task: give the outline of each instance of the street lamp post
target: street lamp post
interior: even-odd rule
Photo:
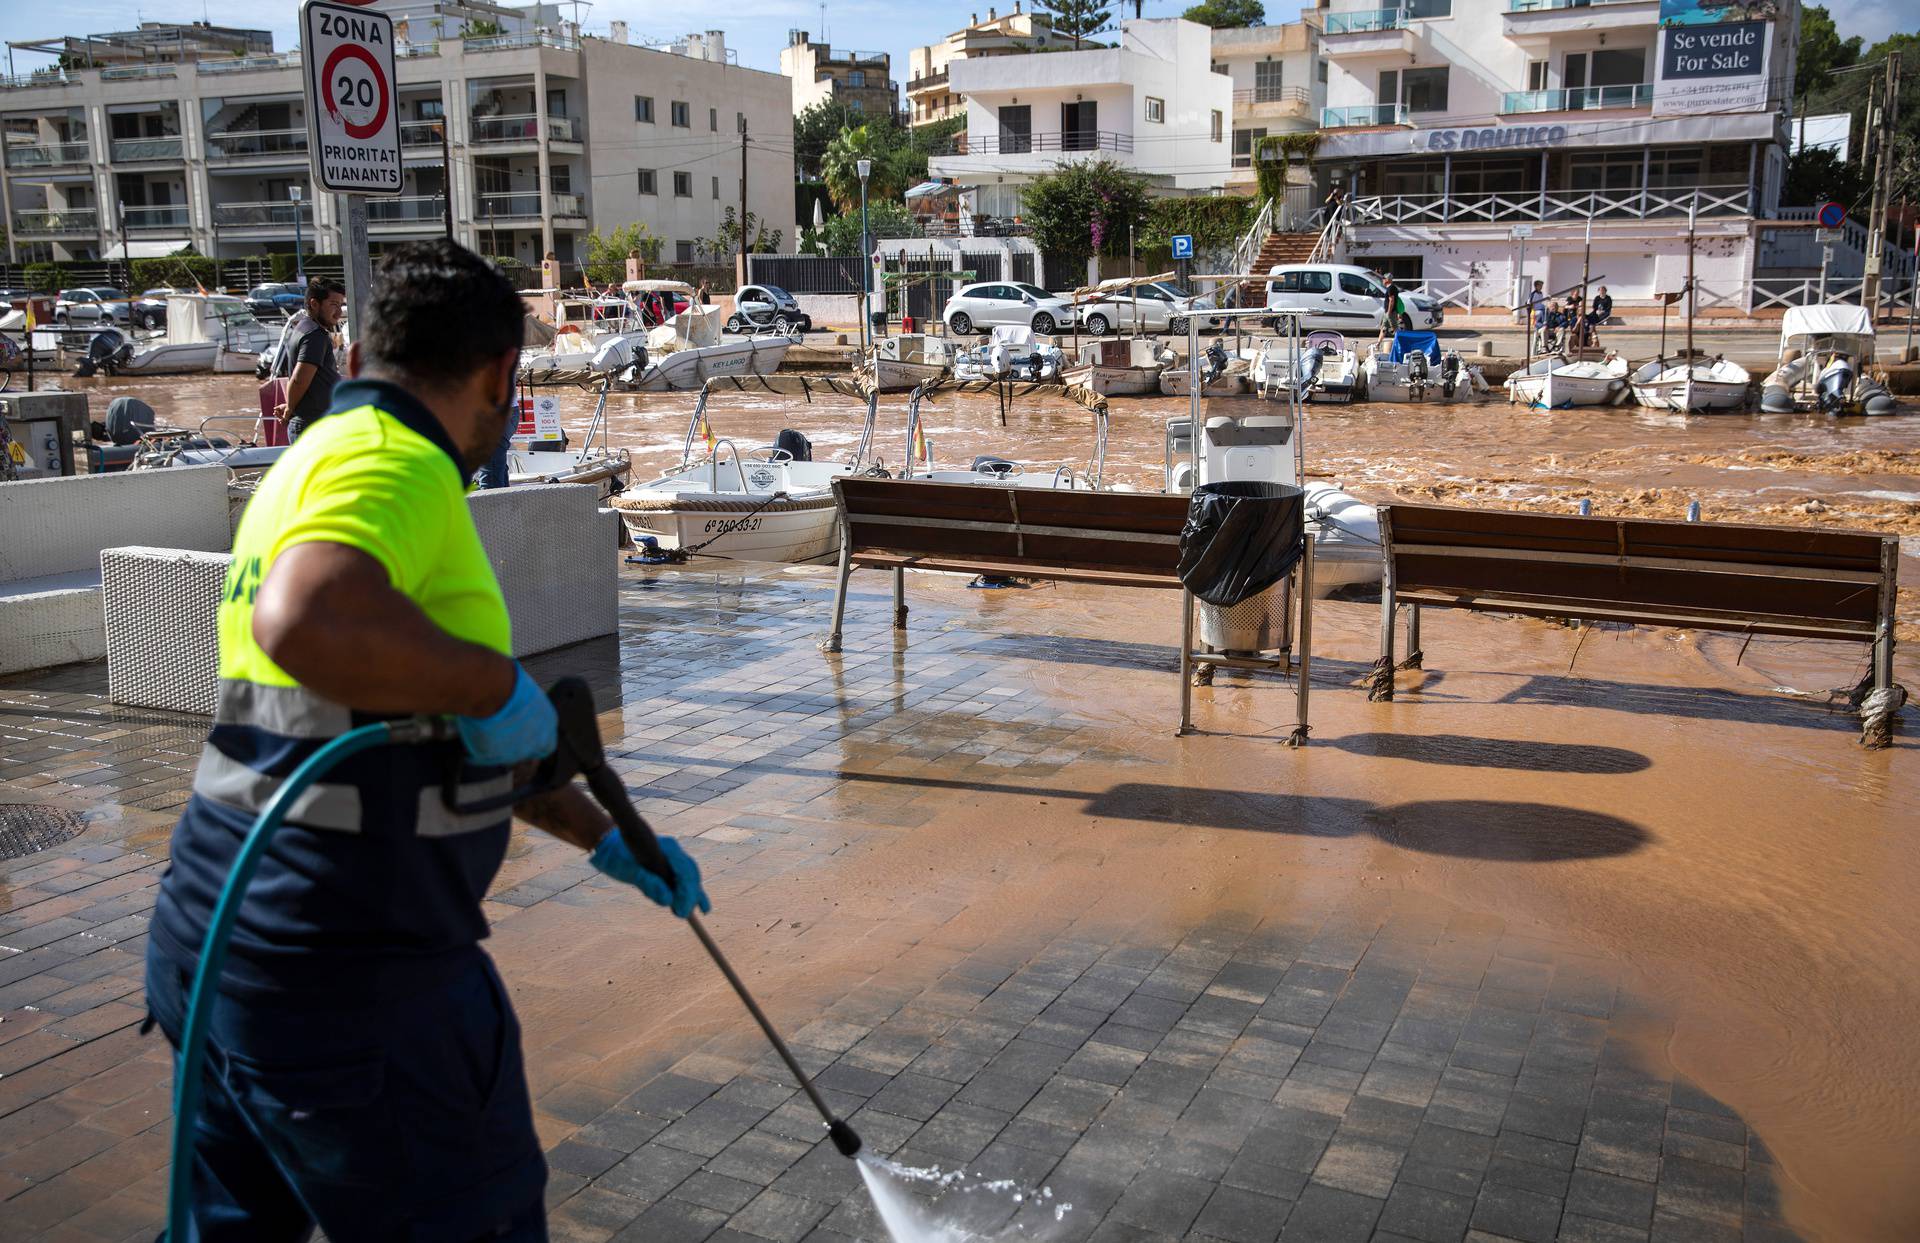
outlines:
[[[863,267],[861,322],[861,338],[864,351],[871,338],[871,292],[872,270],[871,247],[868,228],[867,191],[872,165],[871,159],[861,158],[856,164],[861,190],[862,246],[861,259]]]
[[[291,185],[288,191],[293,207],[293,218],[295,238],[296,279],[304,289],[305,282],[302,249],[302,233],[301,224],[303,189],[300,185]]]

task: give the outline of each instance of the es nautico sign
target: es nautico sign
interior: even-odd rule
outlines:
[[[1563,147],[1569,139],[1569,128],[1565,125],[1529,125],[1473,128],[1439,129],[1418,132],[1415,136],[1415,148],[1437,153],[1501,150],[1545,150]]]

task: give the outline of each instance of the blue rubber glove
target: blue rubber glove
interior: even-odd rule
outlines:
[[[589,857],[592,865],[605,875],[637,887],[648,898],[670,909],[676,917],[687,918],[697,906],[702,913],[710,912],[711,904],[702,886],[698,866],[673,837],[662,836],[656,839],[670,866],[674,879],[671,889],[665,881],[637,861],[616,827],[607,831]]]
[[[522,667],[516,665],[515,685],[505,705],[493,714],[483,718],[460,716],[454,719],[469,758],[476,764],[505,767],[546,757],[557,746],[557,716],[549,699]]]

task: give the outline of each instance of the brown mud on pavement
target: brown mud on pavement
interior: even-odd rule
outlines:
[[[580,672],[594,684],[613,761],[655,825],[688,841],[716,903],[710,926],[828,1094],[877,1153],[1055,1193],[1026,1206],[949,1191],[939,1204],[1041,1239],[1627,1239],[1906,1240],[1918,1231],[1920,942],[1911,810],[1920,787],[1910,715],[1889,751],[1866,753],[1822,692],[1857,680],[1863,654],[1849,646],[1708,637],[1430,613],[1424,672],[1403,674],[1397,701],[1371,705],[1354,685],[1377,649],[1375,608],[1332,601],[1317,609],[1313,743],[1286,749],[1293,697],[1283,682],[1227,675],[1195,694],[1198,735],[1177,739],[1173,596],[1043,585],[994,593],[914,574],[907,635],[890,632],[884,576],[856,575],[843,656],[821,655],[832,577],[824,570],[712,565],[624,573],[622,636],[534,659],[538,679]],[[496,955],[521,1015],[558,1240],[882,1240],[864,1194],[687,932],[552,840],[520,831],[488,905]],[[172,810],[185,800],[202,725],[191,717],[110,707],[98,665],[0,678],[0,802],[75,808],[92,819],[81,837],[0,868],[0,1214],[8,1237],[151,1239],[164,1185],[167,1056],[140,1035],[139,955]]]

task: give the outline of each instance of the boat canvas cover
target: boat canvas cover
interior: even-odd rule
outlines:
[[[1851,336],[1872,339],[1875,334],[1871,316],[1865,308],[1845,305],[1814,305],[1788,308],[1783,318],[1781,348],[1785,350],[1795,338],[1812,337]]]
[[[1022,325],[998,325],[993,328],[991,338],[992,343],[1005,345],[1010,351],[1016,348],[1030,349],[1033,338],[1031,327]]]
[[[193,295],[170,295],[167,299],[167,320],[166,339],[169,344],[225,343],[228,337],[222,322],[227,317],[251,316],[246,304],[240,298]]]
[[[1388,360],[1394,363],[1402,363],[1414,353],[1424,353],[1432,363],[1439,364],[1441,353],[1436,333],[1403,330],[1395,332]]]

